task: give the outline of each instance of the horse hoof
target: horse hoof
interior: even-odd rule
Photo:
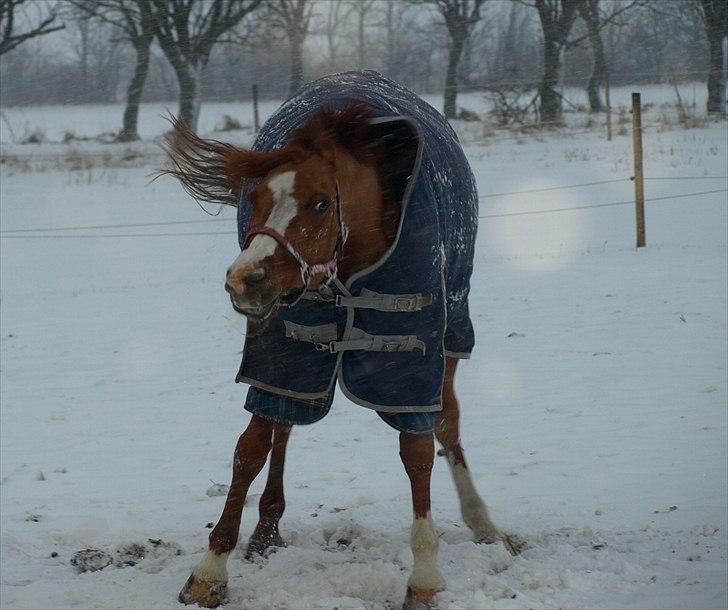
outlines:
[[[436,607],[434,604],[434,596],[438,593],[438,589],[414,589],[408,586],[406,597],[401,610],[432,610]]]
[[[284,548],[287,546],[284,540],[279,536],[268,539],[250,539],[245,554],[245,559],[248,561],[253,561],[256,556],[265,556],[268,550],[273,551],[278,548]]]
[[[526,548],[526,542],[514,535],[510,535],[502,534],[500,539],[503,544],[512,556],[516,556],[520,555],[522,551]]]
[[[178,598],[180,602],[187,605],[196,604],[201,607],[210,608],[215,608],[225,602],[227,595],[227,583],[223,582],[215,582],[198,579],[192,574],[180,592]]]
[[[516,536],[498,533],[496,537],[482,537],[476,541],[479,544],[492,544],[500,541],[512,556],[518,556],[526,547],[526,543]]]

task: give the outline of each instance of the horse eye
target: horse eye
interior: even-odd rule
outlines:
[[[319,200],[314,206],[314,211],[318,214],[323,214],[328,208],[330,204],[327,200]]]

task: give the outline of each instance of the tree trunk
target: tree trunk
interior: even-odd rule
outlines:
[[[725,116],[726,112],[726,83],[723,70],[724,56],[723,45],[724,37],[721,31],[715,31],[715,29],[708,29],[709,57],[709,72],[707,84],[708,91],[707,110],[708,113],[716,113]]]
[[[122,142],[135,140],[139,140],[138,129],[138,124],[139,106],[145,82],[148,74],[150,59],[150,50],[151,38],[146,45],[142,44],[135,47],[136,55],[136,62],[134,74],[127,90],[127,96],[126,105],[123,117],[123,125],[122,129],[116,139]]]
[[[451,40],[445,84],[444,99],[444,114],[448,119],[456,118],[457,114],[456,102],[457,94],[457,72],[459,63],[463,52],[465,37],[451,34]]]
[[[302,85],[303,81],[303,47],[304,39],[299,33],[292,33],[289,35],[291,59],[291,71],[289,84],[288,97],[292,97]]]
[[[196,133],[200,107],[200,85],[201,75],[203,66],[181,65],[176,69],[179,85],[179,103],[178,118],[187,125],[190,130]]]
[[[359,68],[364,70],[365,66],[365,18],[366,14],[361,8],[359,12],[358,29],[358,58]]]
[[[540,119],[542,123],[547,123],[559,121],[561,117],[561,99],[556,89],[558,84],[560,65],[560,56],[561,48],[559,44],[547,37],[545,32],[544,49],[544,66],[543,79],[539,89],[540,103]]]
[[[593,62],[592,72],[587,85],[587,90],[590,107],[590,112],[601,112],[604,110],[600,95],[600,87],[604,80],[606,72],[606,65],[604,48],[599,25],[598,8],[595,7],[595,14],[591,14],[585,21],[587,26]]]
[[[394,35],[395,37],[394,16],[394,2],[387,2],[386,23],[386,66],[387,76],[391,78],[395,78],[394,72],[395,68]]]

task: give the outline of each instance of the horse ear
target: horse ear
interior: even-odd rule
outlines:
[[[173,130],[166,135],[162,144],[171,162],[171,167],[159,170],[158,175],[171,175],[177,178],[188,193],[198,201],[237,206],[239,199],[243,180],[264,176],[278,165],[295,160],[301,151],[288,148],[270,152],[261,152],[244,149],[215,140],[201,138],[189,129],[185,123],[174,117],[169,117]]]

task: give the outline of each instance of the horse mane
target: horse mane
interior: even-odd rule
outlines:
[[[287,140],[287,145],[318,152],[330,149],[334,144],[346,150],[361,162],[370,162],[378,160],[377,149],[380,144],[380,140],[375,138],[371,128],[372,108],[367,102],[357,101],[348,104],[340,109],[330,106],[320,108],[301,126],[293,130]]]
[[[243,181],[247,179],[261,178],[280,165],[300,161],[309,153],[330,150],[334,145],[344,148],[360,162],[371,163],[381,160],[377,152],[381,142],[373,137],[369,121],[372,115],[371,107],[363,102],[353,102],[341,109],[330,107],[319,108],[303,125],[291,131],[283,148],[268,152],[243,149],[217,140],[200,138],[182,121],[174,117],[168,118],[173,129],[163,140],[162,145],[171,162],[171,166],[158,170],[157,176],[170,175],[178,179],[187,193],[200,202],[237,206]]]

